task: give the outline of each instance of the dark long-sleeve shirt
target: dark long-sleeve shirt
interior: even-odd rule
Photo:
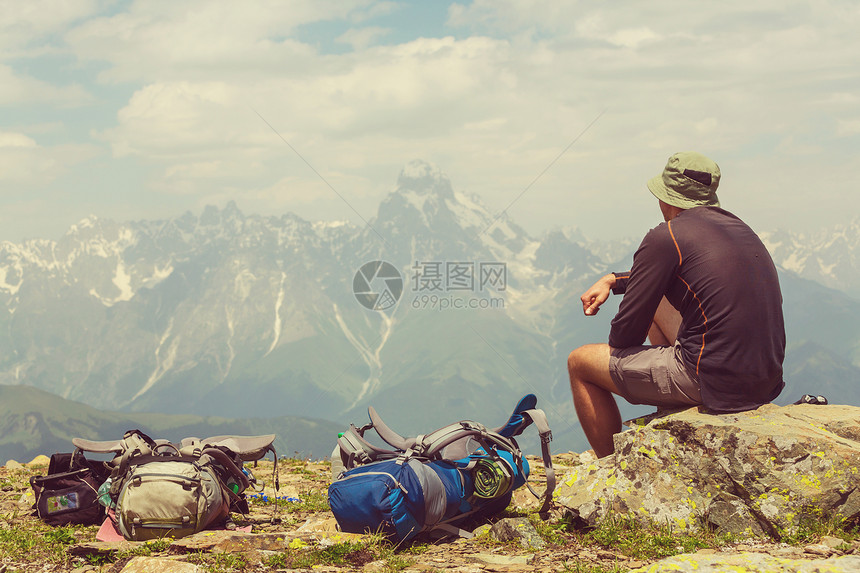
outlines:
[[[624,294],[618,313],[612,321],[609,339],[610,347],[624,348],[643,344],[657,308],[663,296],[681,313],[682,321],[677,337],[685,364],[699,379],[703,404],[710,409],[723,412],[748,410],[773,400],[784,387],[782,372],[785,344],[781,291],[773,261],[758,236],[735,215],[716,207],[697,207],[682,212],[669,222],[658,225],[646,235],[634,256],[633,266],[629,273],[617,273],[614,294]]]

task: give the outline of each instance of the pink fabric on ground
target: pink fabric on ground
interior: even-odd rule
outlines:
[[[122,541],[124,538],[122,534],[117,529],[112,518],[113,516],[113,511],[111,510],[110,514],[104,521],[96,535],[96,540],[103,542],[111,542]],[[246,533],[251,533],[252,529],[252,525],[248,525],[243,527],[237,527],[235,531]]]
[[[117,529],[112,518],[114,514],[112,509],[111,510],[96,535],[96,541],[109,542],[122,541],[124,538],[120,532]]]

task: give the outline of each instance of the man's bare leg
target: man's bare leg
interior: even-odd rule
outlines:
[[[584,432],[597,457],[601,458],[614,453],[613,435],[621,431],[621,417],[613,393],[617,394],[618,390],[609,373],[610,346],[604,344],[589,344],[576,349],[569,355],[568,364],[571,389],[576,412]]]
[[[681,322],[681,315],[664,297],[661,301],[656,312],[651,326],[648,333],[648,338],[651,345],[658,346],[670,346],[674,345]]]

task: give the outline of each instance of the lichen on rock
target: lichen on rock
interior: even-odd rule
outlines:
[[[848,520],[860,518],[860,497],[858,473],[860,462],[860,408],[851,406],[794,405],[783,407],[768,404],[750,412],[717,415],[705,413],[695,408],[663,416],[615,436],[615,454],[562,475],[554,496],[557,503],[565,508],[574,523],[591,527],[610,515],[630,516],[644,523],[669,524],[678,529],[690,531],[708,527],[735,534],[778,537],[797,528],[805,517],[840,516]]]

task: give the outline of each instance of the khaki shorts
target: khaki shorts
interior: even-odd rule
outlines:
[[[618,388],[621,396],[631,403],[670,407],[698,405],[702,403],[699,383],[694,374],[688,371],[682,360],[680,346],[677,342],[674,346],[640,346],[621,349],[611,348],[609,368],[611,377]]]

